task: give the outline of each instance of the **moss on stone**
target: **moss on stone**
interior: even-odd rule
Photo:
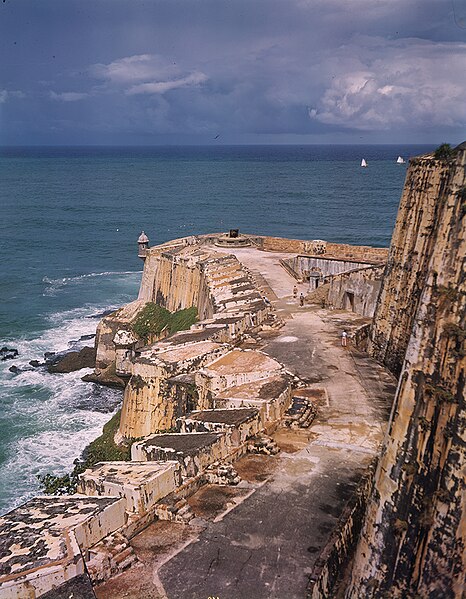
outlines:
[[[151,337],[158,337],[166,328],[170,334],[187,329],[198,320],[197,309],[193,307],[185,309],[172,313],[165,308],[152,302],[145,305],[143,309],[138,314],[132,326],[132,331],[147,343]]]

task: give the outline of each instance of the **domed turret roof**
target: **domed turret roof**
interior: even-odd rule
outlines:
[[[142,231],[141,234],[138,239],[138,243],[148,243],[149,241],[149,240],[144,231]]]

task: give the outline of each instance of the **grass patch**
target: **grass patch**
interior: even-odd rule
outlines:
[[[446,143],[442,143],[435,151],[434,154],[434,158],[438,160],[442,160],[447,161],[455,157],[455,152],[451,145]]]
[[[159,336],[166,328],[170,334],[187,329],[198,320],[197,309],[193,307],[181,310],[173,313],[155,303],[148,303],[138,314],[132,326],[133,332],[145,342],[149,342],[151,338]]]
[[[75,460],[72,472],[63,476],[57,476],[50,474],[37,477],[42,486],[43,490],[46,494],[59,495],[70,494],[75,493],[79,480],[79,475],[87,469],[102,461],[129,461],[131,452],[131,443],[121,446],[115,444],[114,440],[114,436],[119,426],[121,414],[121,409],[104,425],[102,434],[88,445],[85,449],[81,459]]]

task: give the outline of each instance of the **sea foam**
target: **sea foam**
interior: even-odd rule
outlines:
[[[43,360],[46,351],[58,352],[70,349],[70,342],[95,333],[98,321],[88,316],[113,307],[108,305],[91,304],[80,308],[49,314],[50,327],[37,337],[13,339],[7,343],[19,350],[18,358],[0,363],[0,377],[3,389],[0,428],[2,435],[0,474],[0,513],[7,511],[41,491],[36,475],[50,473],[61,475],[72,469],[74,460],[80,456],[86,445],[100,434],[103,426],[121,404],[123,392],[83,382],[80,378],[91,370],[87,369],[65,374],[49,374],[45,367],[31,368],[29,360]],[[8,371],[12,364],[22,369],[17,375]],[[94,340],[87,340],[84,344],[92,345]]]

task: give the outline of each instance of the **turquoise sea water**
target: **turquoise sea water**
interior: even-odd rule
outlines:
[[[45,351],[59,351],[70,347],[70,343],[95,332],[98,313],[136,298],[143,263],[137,258],[136,239],[143,228],[154,245],[175,237],[238,228],[245,232],[388,247],[407,166],[395,164],[398,154],[408,157],[434,149],[427,146],[238,146],[230,147],[98,148],[0,148],[0,345],[19,349],[18,359],[0,363],[0,514],[28,498],[39,490],[35,475],[46,472],[63,473],[71,468],[73,460],[99,431],[121,400],[121,392],[80,382],[84,371],[63,375],[50,375],[40,368],[13,374],[8,369],[13,364],[26,369],[30,360],[41,360]],[[362,156],[370,163],[366,170],[359,167]]]

